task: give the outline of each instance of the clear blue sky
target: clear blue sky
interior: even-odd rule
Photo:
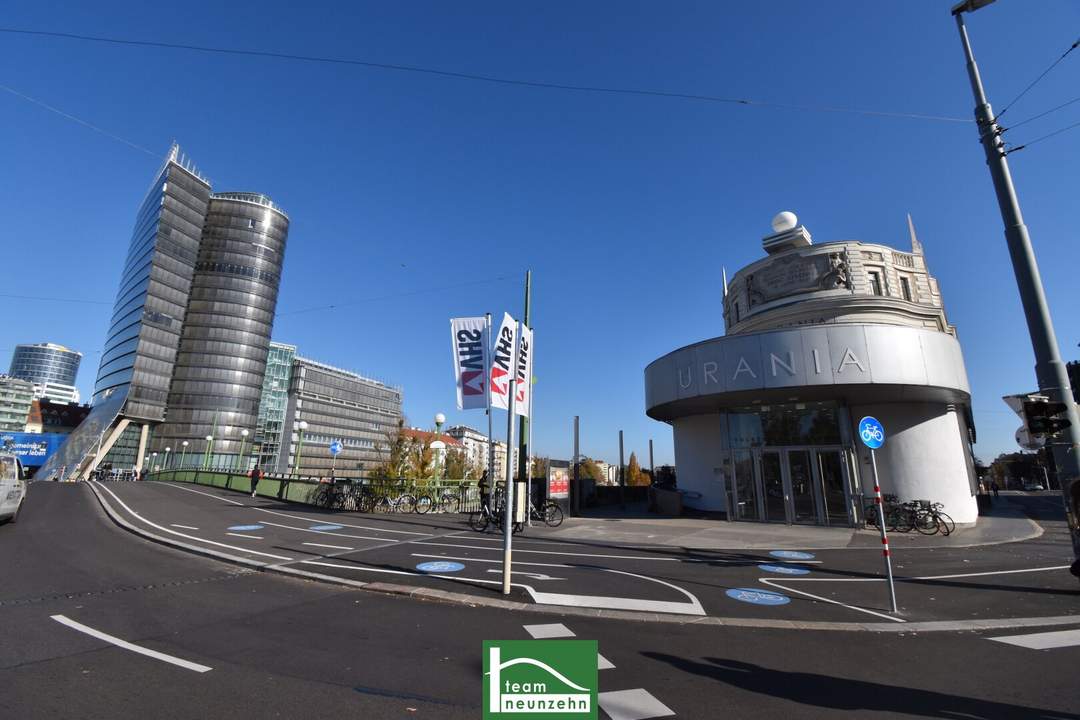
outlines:
[[[302,354],[401,384],[410,422],[428,426],[435,411],[481,428],[484,414],[454,410],[447,318],[521,308],[523,272],[533,269],[537,374],[535,446],[542,455],[569,456],[571,416],[581,415],[584,453],[615,459],[618,428],[641,458],[654,437],[658,463],[673,461],[670,428],[645,418],[642,375],[645,364],[676,347],[722,334],[720,266],[732,271],[761,256],[760,240],[777,210],[794,209],[818,241],[851,238],[907,246],[905,213],[911,212],[963,345],[973,389],[981,456],[1012,448],[1016,421],[999,396],[1035,388],[1032,357],[989,178],[973,125],[515,87],[383,70],[89,43],[0,33],[2,83],[162,155],[176,138],[220,190],[258,190],[282,204],[293,218],[274,339],[299,345]],[[6,3],[2,26],[360,59],[555,83],[647,89],[970,118],[973,106],[949,2],[591,3],[334,3],[330,2],[42,3]],[[135,213],[160,160],[0,90],[0,208],[5,264],[3,293],[87,299],[98,304],[0,299],[0,365],[18,342],[59,341],[86,353],[78,385],[90,393]],[[1012,166],[1067,360],[1080,356],[1076,286],[1080,129],[1014,154]],[[969,27],[991,99],[999,110],[1077,38],[1080,8],[1075,2],[1002,0],[970,18]],[[1078,51],[1007,114],[1006,126],[1077,96]],[[1017,143],[1080,121],[1079,103],[1009,133]],[[340,309],[294,313],[332,303]]]

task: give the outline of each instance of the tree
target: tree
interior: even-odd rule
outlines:
[[[464,479],[468,477],[469,467],[468,459],[464,450],[460,449],[448,450],[445,457],[445,464],[442,475],[443,478],[452,479]]]
[[[531,478],[548,478],[549,459],[545,457],[533,456],[530,472]]]
[[[625,482],[627,486],[647,486],[649,483],[648,475],[642,471],[634,452],[631,452],[630,458],[625,473]]]
[[[386,431],[383,441],[379,443],[380,454],[384,455],[384,461],[372,469],[375,477],[388,478],[404,478],[408,463],[408,453],[411,438],[405,433],[405,418],[401,416],[396,426]]]
[[[579,465],[579,477],[586,479],[591,478],[595,483],[603,484],[606,480],[603,473],[595,461],[590,458],[585,458]]]
[[[407,464],[405,477],[416,480],[431,478],[434,474],[436,458],[429,442],[425,442],[423,438],[410,437],[408,443]]]

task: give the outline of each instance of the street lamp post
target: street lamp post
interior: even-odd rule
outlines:
[[[445,462],[446,446],[441,440],[441,428],[446,420],[445,415],[441,412],[435,414],[434,419],[436,428],[435,439],[431,444],[433,450],[435,455],[435,476],[436,486],[441,479],[443,462]]]
[[[1049,309],[1027,228],[1024,222],[1006,158],[1001,128],[997,123],[985,93],[966,30],[963,15],[990,4],[994,0],[965,0],[952,9],[958,28],[967,63],[968,74],[976,104],[975,115],[981,142],[983,146],[1005,228],[1005,234],[1035,356],[1035,368],[1040,394],[1046,395],[1050,401],[1064,404],[1069,427],[1048,441],[1054,454],[1070,530],[1074,555],[1071,572],[1080,578],[1080,420],[1072,395],[1066,368],[1061,359]]]
[[[205,438],[207,444],[204,456],[203,469],[205,470],[209,468],[210,461],[214,439],[213,435],[207,435]]]
[[[156,462],[157,452],[152,452],[151,457],[150,468],[152,472],[156,471],[157,467]]]
[[[245,443],[249,433],[249,432],[246,428],[241,430],[241,442],[238,461],[240,464],[240,470],[243,471],[246,469],[246,463],[244,460],[244,455]]]
[[[303,447],[304,431],[308,428],[308,424],[305,420],[300,422],[293,424],[298,433],[298,445],[296,459],[294,466],[294,471],[298,478],[301,472],[302,451]]]
[[[180,469],[183,469],[185,463],[186,457],[186,451],[189,444],[188,440],[184,440],[181,444],[182,448],[182,453],[180,465]]]
[[[166,447],[165,450],[163,462],[163,469],[168,471],[169,467],[169,455],[171,451],[171,447]]]

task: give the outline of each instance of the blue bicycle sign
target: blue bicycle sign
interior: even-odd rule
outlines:
[[[860,438],[864,445],[872,449],[878,449],[884,444],[885,438],[885,432],[883,426],[878,420],[871,416],[866,416],[861,419],[859,423],[858,430]]]

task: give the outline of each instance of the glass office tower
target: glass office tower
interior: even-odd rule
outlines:
[[[205,455],[209,444],[210,466],[238,467],[241,443],[250,451],[254,438],[289,224],[288,216],[265,195],[241,192],[213,194],[210,198],[167,404],[165,423],[156,429],[150,449],[159,453],[187,439]]]
[[[74,386],[82,354],[60,345],[49,343],[21,344],[16,346],[14,352],[9,372],[11,376],[30,381],[35,384],[43,385],[47,383]]]

